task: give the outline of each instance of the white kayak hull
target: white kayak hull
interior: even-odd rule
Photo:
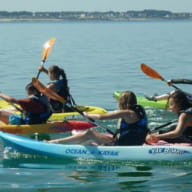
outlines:
[[[149,145],[139,146],[92,146],[74,145],[70,145],[47,143],[43,142],[34,140],[19,136],[7,133],[0,132],[0,137],[6,150],[11,151],[16,151],[22,153],[37,155],[43,155],[56,158],[79,158],[103,160],[109,160],[132,161],[187,161],[192,160],[192,147],[188,146],[179,146],[175,145],[171,146],[153,146]]]

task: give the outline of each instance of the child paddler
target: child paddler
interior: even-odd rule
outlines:
[[[6,111],[1,110],[0,113],[0,121],[1,121],[7,124],[37,124],[46,123],[52,112],[51,113],[50,105],[46,96],[41,95],[39,91],[31,84],[33,83],[29,83],[26,87],[26,92],[28,97],[23,99],[17,99],[3,93],[0,93],[0,97],[8,102],[18,104],[20,107],[22,112],[21,115],[20,115]]]
[[[39,71],[46,73],[49,77],[51,81],[52,82],[49,82],[47,87],[56,92],[59,96],[63,97],[66,101],[72,105],[76,104],[75,103],[75,102],[71,95],[69,90],[67,77],[65,72],[64,69],[61,68],[55,65],[49,67],[48,70],[44,67],[43,66],[39,66]],[[50,102],[52,110],[55,113],[66,112],[70,112],[71,110],[72,109],[67,107],[67,106],[60,102],[56,100],[50,99]]]
[[[146,136],[148,132],[147,123],[147,117],[144,108],[140,105],[137,104],[136,95],[130,91],[126,91],[121,94],[118,102],[119,106],[118,110],[110,113],[102,114],[84,114],[88,117],[101,120],[106,119],[117,119],[119,120],[117,133],[115,137],[113,135],[101,133],[94,130],[90,130],[78,133],[75,135],[69,137],[47,141],[53,143],[76,144],[83,144],[90,145],[94,144],[103,145],[118,145],[122,146],[133,145],[142,145],[145,141]]]

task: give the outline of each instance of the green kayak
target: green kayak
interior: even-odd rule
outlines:
[[[167,104],[167,101],[166,100],[156,101],[151,101],[147,99],[146,98],[141,96],[137,96],[137,100],[138,104],[139,104],[145,107],[161,108],[165,109]],[[115,99],[118,99],[120,95],[122,92],[118,91],[114,91],[113,96]]]

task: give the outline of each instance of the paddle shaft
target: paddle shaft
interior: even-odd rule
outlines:
[[[173,120],[169,122],[166,123],[154,128],[154,129],[151,130],[151,132],[156,131],[162,128],[174,123],[178,121],[176,118],[175,120]]]
[[[96,122],[95,119],[87,117],[83,112],[84,111],[82,111],[78,109],[73,106],[62,97],[57,94],[57,93],[46,87],[37,79],[36,78],[32,78],[32,82],[35,87],[42,93],[48,97],[50,97],[52,99],[57,100],[64,104],[68,107],[72,109],[72,110],[77,112],[93,124],[102,128],[114,136],[115,136],[115,132],[114,134],[111,130],[104,126]]]
[[[19,107],[13,103],[8,101],[2,97],[0,98],[7,102],[11,105],[17,110],[21,112],[23,112],[23,110]]]
[[[82,111],[74,107],[69,103],[68,102],[64,104],[66,105],[66,106],[77,112],[87,119],[89,120],[87,121],[89,121],[93,124],[102,128],[108,132],[109,133],[113,135],[115,135],[115,133],[111,131],[111,130],[104,126],[96,122],[95,119],[88,117],[85,115],[84,114]]]
[[[38,79],[41,72],[42,71],[38,71],[36,78],[37,79]],[[41,63],[42,68],[43,67],[45,63],[45,61],[44,59]]]
[[[182,90],[176,86],[172,84],[169,85],[178,90]],[[168,85],[168,81],[163,78],[164,79],[160,79],[163,81],[167,83]]]

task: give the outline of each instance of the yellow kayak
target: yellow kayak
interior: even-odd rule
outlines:
[[[0,124],[0,131],[6,132],[14,134],[24,134],[41,133],[58,133],[70,131],[75,130],[83,130],[88,129],[92,127],[94,127],[94,125],[88,122],[84,121],[70,120],[71,121],[57,122],[51,122],[44,124],[25,125],[14,125]]]
[[[53,113],[49,119],[49,121],[53,121],[66,120],[72,119],[74,120],[81,119],[81,115],[77,112],[73,111],[75,112],[58,113]],[[78,110],[85,112],[95,114],[93,113],[97,113],[102,114],[107,112],[104,108],[93,106],[77,106],[79,105],[75,106]],[[20,113],[13,107],[15,106],[13,106],[7,102],[3,100],[0,100],[0,110],[5,110]]]

